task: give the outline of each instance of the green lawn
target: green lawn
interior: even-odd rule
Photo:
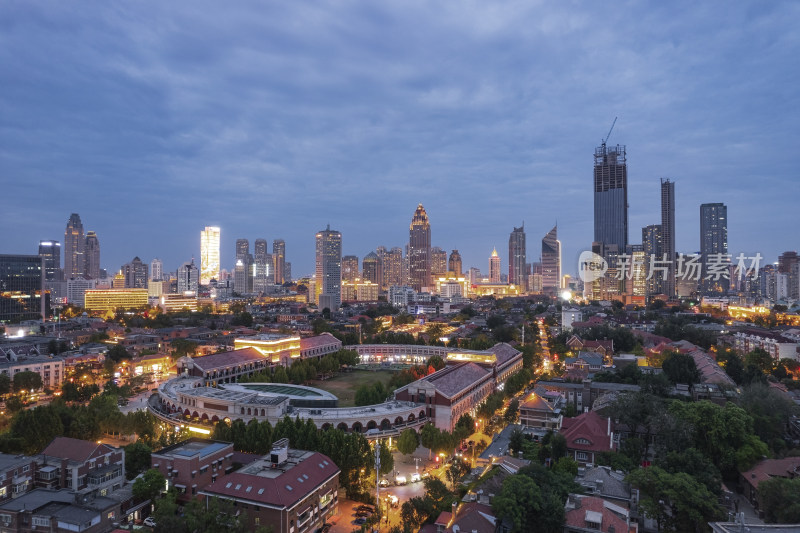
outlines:
[[[355,371],[341,373],[332,378],[325,380],[315,380],[309,383],[309,385],[332,393],[339,398],[339,407],[353,407],[355,392],[362,384],[371,384],[379,381],[388,386],[388,383],[391,377],[395,372],[384,370],[371,371],[369,370],[353,370]]]

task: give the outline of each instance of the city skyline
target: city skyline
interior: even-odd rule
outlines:
[[[535,5],[476,6],[458,13],[447,7],[408,4],[235,7],[224,10],[225,28],[213,6],[189,16],[173,5],[128,6],[124,16],[107,6],[85,11],[17,4],[0,6],[0,20],[13,21],[5,26],[0,95],[4,108],[0,160],[8,202],[2,213],[4,253],[35,254],[39,240],[60,239],[68,214],[78,212],[102,243],[102,266],[111,273],[134,257],[163,259],[165,272],[200,256],[196,232],[208,224],[222,227],[221,268],[232,270],[232,238],[284,238],[296,278],[313,272],[313,231],[331,222],[346,236],[344,253],[364,256],[378,246],[403,246],[409,208],[424,203],[436,230],[431,246],[460,250],[465,266],[483,266],[488,249],[505,241],[514,224],[524,219],[533,235],[541,235],[558,218],[564,273],[574,273],[578,254],[592,245],[591,156],[616,115],[620,117],[607,143],[627,145],[630,243],[652,220],[660,175],[676,182],[676,250],[698,252],[699,204],[720,202],[728,205],[729,252],[761,253],[770,262],[798,245],[771,229],[792,226],[797,111],[796,70],[785,68],[799,52],[793,31],[800,7],[779,1],[766,6],[743,2],[712,16],[706,6],[688,6],[676,21],[667,5],[632,6],[609,13],[600,6],[548,8],[545,18]],[[173,20],[187,31],[178,38],[151,30],[162,20]],[[300,15],[314,19],[313,32],[283,23]],[[354,29],[346,36],[335,30],[341,23]],[[276,206],[261,210],[265,198]]]

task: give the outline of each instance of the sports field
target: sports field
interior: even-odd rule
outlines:
[[[380,381],[386,386],[394,372],[386,370],[379,370],[375,371],[367,370],[354,370],[351,372],[346,372],[340,373],[334,377],[326,380],[315,380],[309,383],[309,385],[332,393],[339,398],[338,407],[353,407],[355,393],[358,388],[365,384],[371,384]]]

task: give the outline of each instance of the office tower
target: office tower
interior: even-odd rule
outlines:
[[[154,258],[151,262],[150,267],[150,279],[153,281],[163,281],[163,265],[162,261],[158,258]]]
[[[366,255],[362,261],[362,279],[366,280],[378,285],[381,277],[381,269],[382,271],[380,260],[378,256],[375,252],[371,252]]]
[[[447,253],[439,247],[432,247],[430,256],[431,260],[431,272],[432,280],[447,273]]]
[[[509,238],[509,276],[508,274],[509,283],[525,289],[526,285],[526,235],[524,231],[524,223],[520,228],[514,227]]]
[[[234,267],[234,290],[241,295],[245,294],[249,294],[253,292],[254,266],[254,259],[251,253],[246,253],[236,259],[236,263]]]
[[[431,285],[431,263],[430,259],[431,239],[431,230],[429,220],[426,212],[422,204],[419,204],[412,218],[409,231],[410,235],[408,253],[408,263],[409,281],[412,288],[419,292]]]
[[[534,262],[530,264],[530,273],[528,276],[528,291],[537,294],[541,294],[543,291],[543,266],[541,262]]]
[[[319,231],[316,235],[316,270],[315,300],[320,310],[328,308],[332,311],[338,310],[341,306],[342,257],[341,253],[342,245],[342,236],[340,232],[331,230],[329,224],[325,230]]]
[[[557,224],[546,234],[542,240],[542,250],[541,254],[542,266],[542,291],[547,294],[557,295],[559,291],[561,282],[561,244],[557,237]]]
[[[197,294],[199,279],[199,271],[194,262],[194,258],[190,262],[184,263],[177,271],[177,294],[186,294],[191,293],[195,295]]]
[[[389,251],[387,252],[385,261],[384,262],[384,271],[385,283],[388,287],[395,286],[406,286],[407,280],[404,274],[403,263],[403,250],[399,247],[394,247]]]
[[[221,232],[219,227],[207,226],[201,233],[200,284],[204,285],[208,285],[212,279],[218,279],[220,267],[220,240]]]
[[[292,276],[292,266],[291,262],[284,262],[284,283],[291,283],[293,279]]]
[[[26,320],[45,319],[45,309],[47,297],[44,291],[44,279],[43,258],[38,255],[0,255],[0,323],[6,322],[17,323]]]
[[[351,283],[355,281],[356,278],[360,278],[359,266],[358,265],[358,256],[353,255],[342,256],[342,281],[346,281]]]
[[[649,301],[652,296],[664,293],[663,286],[663,280],[657,271],[650,275],[651,263],[651,257],[659,261],[662,257],[663,252],[662,239],[662,229],[661,225],[650,225],[642,228],[642,244],[645,262],[646,279],[646,288],[647,300]]]
[[[379,287],[380,291],[384,291],[388,290],[387,279],[387,272],[389,256],[389,250],[384,246],[380,246],[376,248],[376,253],[379,259],[380,264]]]
[[[125,279],[124,284],[124,288],[147,288],[148,272],[148,265],[142,262],[140,258],[137,256],[129,263],[123,265],[121,271]]]
[[[490,283],[496,284],[500,284],[501,264],[501,260],[495,248],[493,251],[489,259],[489,279]]]
[[[595,149],[594,160],[594,242],[617,245],[617,250],[625,250],[628,242],[627,168],[626,155],[626,148],[623,144],[608,148],[604,142],[601,146]]]
[[[458,249],[453,249],[449,257],[448,266],[448,270],[453,273],[457,276],[461,276],[463,271],[462,259]]]
[[[252,270],[253,272],[253,291],[257,293],[266,292],[268,287],[274,285],[273,258],[268,252],[268,247],[266,239],[257,239],[254,243],[254,261]]]
[[[664,294],[670,299],[676,297],[676,273],[675,269],[676,251],[675,228],[675,183],[667,179],[661,179],[661,216],[662,240],[663,254],[665,254],[668,262],[668,272],[664,284]]]
[[[625,275],[625,288],[629,303],[644,304],[646,300],[647,292],[647,261],[644,249],[644,245],[640,244],[628,245],[627,253],[630,257],[630,264],[627,268],[628,272]]]
[[[703,266],[701,280],[702,294],[724,294],[728,292],[729,284],[729,279],[721,278],[717,281],[704,279],[708,270],[709,258],[712,254],[728,255],[727,224],[727,207],[722,203],[708,203],[700,205],[700,252]]]
[[[38,254],[43,260],[43,265],[46,281],[59,281],[62,279],[61,262],[61,245],[59,241],[51,240],[40,241]]]
[[[245,258],[249,253],[249,241],[246,239],[237,239],[235,243],[235,256],[236,260]]]
[[[83,277],[85,273],[85,260],[84,256],[85,248],[85,240],[84,229],[80,217],[77,213],[72,213],[66,226],[64,244],[64,275],[66,279]]]
[[[778,272],[786,275],[787,283],[787,287],[786,291],[788,299],[800,299],[800,266],[800,258],[796,251],[786,251],[778,257]]]
[[[277,239],[273,241],[272,247],[273,267],[274,276],[276,284],[282,284],[287,281],[285,273],[285,241],[281,239]]]
[[[84,257],[85,266],[84,271],[84,275],[86,279],[98,279],[101,277],[100,258],[100,249],[99,240],[95,231],[88,231],[85,238]]]

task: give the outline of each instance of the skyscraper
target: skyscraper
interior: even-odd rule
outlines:
[[[330,229],[329,224],[325,230],[319,231],[316,235],[316,265],[315,298],[319,309],[329,308],[333,312],[341,307],[342,239],[341,233]]]
[[[360,277],[358,262],[358,257],[354,255],[347,255],[342,258],[342,280],[351,283],[355,281],[355,279]]]
[[[154,258],[151,262],[150,267],[150,279],[153,281],[163,281],[163,265],[162,261],[158,258]]]
[[[195,296],[198,290],[199,272],[194,262],[194,258],[190,262],[186,262],[177,269],[177,292],[181,294],[193,293]]]
[[[387,272],[389,256],[389,250],[384,246],[378,246],[376,249],[376,253],[379,259],[380,264],[379,289],[384,291],[388,290],[387,279]]]
[[[645,263],[645,273],[646,279],[645,283],[647,300],[649,301],[652,296],[663,293],[663,279],[655,271],[651,276],[651,258],[661,259],[663,254],[662,237],[662,229],[660,224],[645,226],[642,230],[642,245]]]
[[[542,250],[541,254],[542,266],[542,291],[547,294],[557,295],[561,286],[561,244],[557,237],[557,224],[546,234],[542,240]]]
[[[627,168],[626,155],[626,148],[623,144],[608,148],[604,142],[600,147],[595,149],[594,158],[594,241],[607,245],[612,244],[617,245],[617,250],[624,251],[628,242]]]
[[[386,255],[386,259],[384,262],[384,269],[385,283],[388,287],[395,286],[405,286],[407,282],[404,269],[403,252],[400,247],[393,247]]]
[[[460,254],[458,250],[454,249],[451,253],[449,259],[448,270],[452,272],[457,276],[461,276],[463,271],[462,259]]]
[[[722,277],[717,281],[704,279],[708,269],[709,255],[714,254],[728,255],[727,220],[727,206],[722,203],[708,203],[700,205],[700,251],[703,264],[703,273],[701,279],[702,292],[706,294],[727,293],[729,286],[729,278]]]
[[[100,256],[100,247],[99,240],[95,231],[88,231],[86,234],[84,255],[85,265],[85,277],[88,279],[98,279],[101,277]]]
[[[439,247],[431,247],[431,272],[432,280],[447,273],[447,253]]]
[[[85,248],[85,240],[84,229],[79,214],[72,213],[66,226],[64,244],[64,273],[65,279],[76,278],[82,278],[85,273],[85,260],[84,256]]]
[[[240,294],[248,294],[253,292],[253,257],[249,252],[249,241],[246,239],[237,239],[235,243],[235,249],[234,284],[234,290]]]
[[[201,233],[201,253],[200,284],[204,285],[208,285],[212,279],[219,279],[220,263],[220,240],[221,232],[219,227],[211,227],[207,226]]]
[[[501,260],[495,248],[493,251],[489,259],[489,275],[490,283],[496,284],[500,283],[501,277]]]
[[[362,261],[362,279],[376,284],[376,285],[380,283],[382,265],[378,256],[375,252],[371,252],[366,255]]]
[[[245,257],[249,254],[249,241],[246,239],[237,239],[235,243],[235,259],[241,259]]]
[[[6,322],[17,323],[24,320],[31,320],[44,319],[47,302],[47,294],[44,290],[43,258],[37,255],[6,255],[0,254],[0,323]]]
[[[281,239],[277,239],[273,241],[272,247],[273,267],[275,282],[277,284],[282,284],[286,282],[285,270],[285,241]]]
[[[408,254],[409,268],[409,281],[412,288],[417,291],[422,291],[424,287],[429,287],[431,282],[431,264],[430,259],[431,237],[431,228],[427,214],[422,204],[419,204],[415,211],[410,226],[409,233],[410,233]]]
[[[661,216],[662,242],[663,254],[668,262],[668,272],[664,284],[664,294],[670,299],[676,297],[676,273],[675,269],[676,253],[675,228],[675,184],[668,179],[661,179]]]
[[[526,264],[527,260],[526,253],[526,235],[524,231],[524,224],[518,228],[515,227],[511,233],[509,239],[509,283],[514,285],[523,289],[526,287]]]
[[[266,239],[256,239],[254,243],[253,285],[253,291],[258,293],[262,292],[266,292],[268,286],[274,285],[273,258],[268,252],[268,247]]]
[[[43,263],[46,281],[59,281],[62,279],[61,262],[61,245],[59,241],[51,240],[46,241],[40,241],[38,255],[43,259]]]
[[[137,256],[129,263],[122,266],[121,271],[125,279],[124,286],[126,288],[147,288],[148,272],[148,265],[142,262],[140,258]]]

